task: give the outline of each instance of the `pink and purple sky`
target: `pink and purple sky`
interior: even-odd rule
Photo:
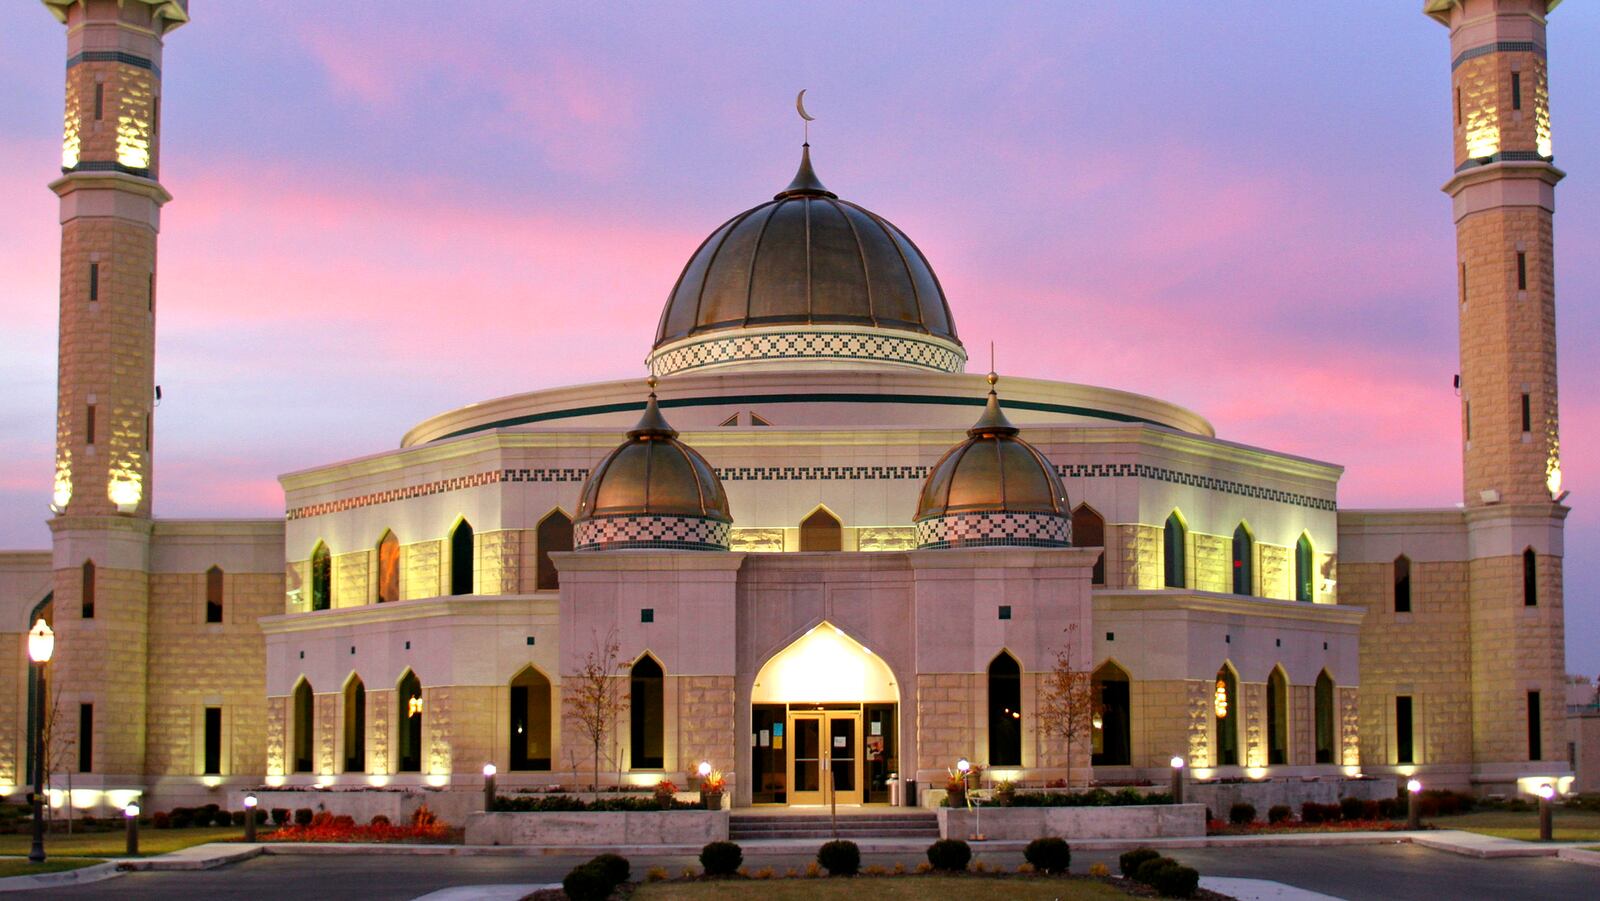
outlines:
[[[997,343],[1004,371],[1129,389],[1182,403],[1209,417],[1222,437],[1343,464],[1342,507],[1450,506],[1460,497],[1453,225],[1441,186],[1451,173],[1447,31],[1419,13],[1421,0],[1359,0],[1330,8],[1277,2],[1062,4],[570,4],[250,4],[195,1],[193,23],[170,35],[164,64],[162,180],[175,197],[162,216],[158,377],[166,398],[159,412],[155,512],[166,517],[282,515],[278,474],[391,447],[420,418],[476,400],[548,386],[639,375],[661,307],[683,263],[716,224],[778,191],[793,173],[800,131],[792,97],[806,87],[817,170],[829,187],[897,222],[934,262],[969,348]],[[49,181],[58,175],[65,33],[38,3],[7,2],[0,14],[0,317],[0,548],[46,548],[53,436],[59,231]],[[1600,187],[1600,10],[1574,2],[1551,15],[1550,48],[1556,163],[1573,175],[1558,189],[1557,260],[1564,460],[1569,489],[1567,604],[1569,670],[1600,673],[1600,371],[1593,359],[1600,333]]]

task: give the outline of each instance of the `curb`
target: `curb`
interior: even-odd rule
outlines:
[[[216,849],[225,848],[229,850],[212,850],[203,855],[198,854],[184,855],[188,849],[148,858],[132,858],[115,861],[124,869],[134,871],[187,871],[212,869],[248,860],[266,853],[263,845],[248,845],[208,844],[194,847],[206,849]]]
[[[0,878],[0,892],[25,891],[67,885],[77,885],[95,883],[120,876],[124,871],[116,860],[72,870],[50,873]]]
[[[1559,859],[1590,866],[1600,866],[1600,852],[1576,848],[1562,848],[1556,853]]]

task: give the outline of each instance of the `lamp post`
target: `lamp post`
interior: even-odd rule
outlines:
[[[1554,786],[1549,783],[1545,783],[1536,790],[1539,799],[1539,825],[1541,841],[1553,841],[1553,822],[1552,801],[1555,794]]]
[[[1422,783],[1415,779],[1410,779],[1406,785],[1408,793],[1408,830],[1419,830],[1421,825],[1420,796],[1422,789]]]
[[[1171,791],[1174,803],[1179,804],[1184,803],[1184,772],[1185,762],[1182,756],[1173,756],[1170,761],[1172,770],[1171,783]]]
[[[482,770],[484,778],[484,812],[491,812],[494,808],[496,789],[496,780],[497,768],[492,762],[484,765]]]
[[[44,699],[42,674],[44,666],[52,656],[55,642],[53,631],[41,616],[29,633],[27,643],[28,653],[32,664],[36,694],[33,710],[33,780],[32,805],[33,831],[29,860],[34,863],[42,863],[46,858],[43,842],[44,826],[42,803],[43,785],[43,729],[42,722]]]
[[[246,795],[243,801],[245,808],[245,824],[244,841],[250,843],[257,842],[256,827],[257,807],[260,801],[253,792]]]
[[[126,825],[126,855],[131,857],[139,854],[138,818],[141,809],[137,801],[128,803],[124,810]]]

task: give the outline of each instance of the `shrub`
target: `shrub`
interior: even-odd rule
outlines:
[[[1231,805],[1229,812],[1229,821],[1235,825],[1246,825],[1255,821],[1257,813],[1255,806],[1248,803],[1241,802]]]
[[[698,858],[707,875],[730,875],[736,872],[742,863],[742,850],[738,844],[730,841],[714,841],[704,846]]]
[[[967,842],[956,839],[942,839],[930,844],[926,853],[929,864],[935,869],[948,872],[961,872],[966,870],[971,860],[972,852]]]
[[[1315,802],[1306,801],[1302,803],[1301,810],[1301,821],[1308,824],[1318,824],[1324,822],[1323,805]]]
[[[314,812],[308,808],[299,808],[294,811],[294,824],[302,826],[308,826],[312,823],[314,816]]]
[[[242,827],[245,823],[246,817],[245,811],[235,811],[230,816],[230,821],[231,825]]]
[[[1121,874],[1125,877],[1132,878],[1140,865],[1147,861],[1161,857],[1159,852],[1151,848],[1141,847],[1122,853],[1119,858],[1119,867]]]
[[[1109,869],[1104,863],[1095,863],[1090,866],[1088,873],[1092,877],[1107,877],[1111,874]]]
[[[602,797],[591,801],[564,794],[550,794],[535,797],[496,795],[493,810],[505,812],[556,812],[611,811],[616,812],[669,810],[704,810],[704,804],[674,799],[669,796],[663,797],[652,794],[645,796],[630,797],[624,796]]]
[[[1191,897],[1198,888],[1199,873],[1194,869],[1169,860],[1168,864],[1155,869],[1151,876],[1149,883],[1162,897]]]
[[[1268,823],[1277,824],[1291,819],[1293,814],[1291,808],[1286,805],[1275,805],[1269,808],[1268,815]]]
[[[664,881],[670,878],[670,874],[665,868],[657,866],[648,870],[645,877],[647,882],[659,882]]]
[[[1137,867],[1132,876],[1133,880],[1149,885],[1153,885],[1156,871],[1178,865],[1176,861],[1170,858],[1161,856],[1146,860]]]
[[[817,853],[817,862],[833,876],[854,876],[859,872],[861,859],[859,847],[854,842],[846,840],[832,840],[821,845]]]
[[[1031,841],[1024,850],[1024,859],[1037,870],[1050,874],[1061,874],[1069,871],[1071,854],[1069,844],[1059,837],[1042,837]]]
[[[631,868],[627,859],[614,853],[603,853],[590,860],[588,865],[598,867],[613,887],[628,881],[631,874]]]
[[[378,814],[373,816],[369,822],[369,825],[376,826],[386,826],[391,825],[391,821],[386,815]]]
[[[1378,814],[1380,818],[1389,819],[1395,819],[1406,815],[1407,809],[1399,799],[1393,798],[1385,798],[1378,801]]]
[[[608,879],[602,869],[591,862],[576,866],[563,880],[562,887],[567,897],[573,901],[605,901],[611,894],[615,887]]]
[[[172,828],[187,828],[191,826],[193,822],[193,812],[191,808],[174,808],[170,813],[170,823]]]
[[[243,825],[244,819],[243,812],[232,812],[219,809],[214,815],[213,824],[217,826]]]
[[[153,827],[157,829],[166,829],[171,827],[170,816],[167,812],[155,812],[151,819]]]
[[[271,811],[271,820],[273,825],[280,826],[287,824],[290,818],[290,810],[282,808],[273,808]]]
[[[1339,802],[1341,818],[1347,821],[1352,821],[1364,819],[1365,803],[1362,799],[1351,797],[1346,797]]]

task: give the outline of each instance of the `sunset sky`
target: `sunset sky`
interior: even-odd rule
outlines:
[[[391,448],[421,418],[476,400],[574,382],[640,376],[661,307],[683,263],[715,225],[783,188],[794,171],[801,133],[792,98],[807,87],[815,165],[828,187],[892,220],[918,242],[943,281],[963,339],[976,356],[994,340],[1002,372],[1110,386],[1169,399],[1209,417],[1222,438],[1344,464],[1341,507],[1452,506],[1460,497],[1454,246],[1449,199],[1438,190],[1450,175],[1449,36],[1411,0],[1288,4],[1258,0],[1027,4],[599,4],[247,3],[194,0],[193,22],[169,36],[164,64],[162,180],[174,196],[161,221],[155,513],[167,517],[283,515],[278,474]],[[0,4],[0,470],[0,548],[45,548],[53,448],[59,232],[50,181],[59,175],[65,32],[37,1]],[[1600,8],[1571,2],[1552,13],[1549,46],[1556,164],[1565,170],[1556,217],[1562,437],[1569,501],[1566,571],[1569,670],[1600,673],[1600,299]]]

